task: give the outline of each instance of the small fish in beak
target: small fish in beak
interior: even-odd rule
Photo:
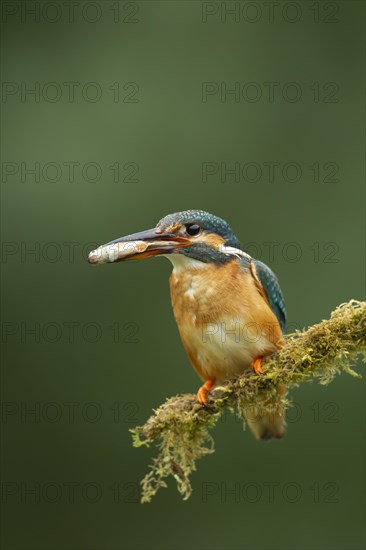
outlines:
[[[164,233],[155,227],[154,229],[141,232],[130,235],[117,239],[99,247],[95,250],[91,251],[88,256],[88,262],[92,264],[99,264],[119,262],[127,260],[137,259],[164,254],[168,254],[180,247],[185,246],[189,246],[190,242],[189,239],[177,235]]]
[[[149,245],[148,242],[136,240],[137,241],[125,242],[108,243],[105,245],[100,246],[95,250],[91,251],[88,256],[88,262],[92,264],[98,264],[111,263],[125,260],[132,256],[145,252]]]

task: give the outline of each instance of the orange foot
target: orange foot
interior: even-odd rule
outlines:
[[[197,393],[197,398],[198,402],[202,405],[205,405],[207,402],[207,394],[214,385],[215,381],[216,380],[208,379],[199,389]]]
[[[251,363],[252,368],[253,370],[257,375],[264,374],[263,370],[262,369],[262,365],[263,357],[259,357]]]

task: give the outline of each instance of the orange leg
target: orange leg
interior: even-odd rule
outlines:
[[[251,363],[252,368],[253,370],[257,375],[264,374],[263,370],[262,369],[262,365],[263,357],[259,357]]]
[[[212,379],[208,379],[199,389],[197,393],[197,398],[198,402],[202,405],[205,405],[207,401],[207,394],[214,385],[216,381]]]

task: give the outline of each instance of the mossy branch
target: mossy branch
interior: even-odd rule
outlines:
[[[360,353],[366,359],[366,303],[352,300],[348,303],[342,304],[331,314],[331,318],[304,330],[288,335],[283,349],[264,363],[265,374],[260,376],[247,372],[240,376],[213,390],[210,395],[207,408],[198,405],[194,394],[185,394],[170,398],[154,412],[145,424],[132,430],[134,447],[157,442],[160,452],[154,459],[149,472],[142,481],[142,502],[149,502],[159,489],[167,486],[165,480],[171,474],[176,480],[178,489],[185,500],[190,497],[192,491],[189,476],[196,468],[196,460],[213,452],[213,440],[208,430],[213,428],[224,409],[229,409],[242,419],[245,412],[254,409],[256,413],[271,413],[280,400],[286,407],[290,404],[285,397],[279,395],[276,389],[280,383],[292,388],[305,381],[316,378],[322,384],[327,384],[332,381],[335,375],[343,371],[353,376],[360,377],[350,366]]]

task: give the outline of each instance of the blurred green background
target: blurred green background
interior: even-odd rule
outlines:
[[[106,2],[3,2],[2,93],[3,141],[2,145],[3,265],[2,331],[3,355],[2,451],[3,549],[112,549],[364,549],[365,382],[343,375],[326,388],[309,383],[294,391],[287,437],[282,442],[259,443],[229,415],[215,429],[216,454],[202,460],[193,478],[194,493],[189,501],[182,503],[172,479],[149,506],[139,504],[139,483],[155,450],[132,448],[129,429],[143,422],[168,395],[196,391],[200,383],[181,346],[171,310],[168,286],[170,264],[162,259],[98,267],[87,265],[86,254],[95,244],[150,227],[167,213],[194,208],[206,209],[228,220],[248,251],[266,261],[278,275],[284,292],[291,326],[300,328],[326,318],[335,306],[352,298],[365,299],[364,241],[364,2],[216,2],[170,1]]]

